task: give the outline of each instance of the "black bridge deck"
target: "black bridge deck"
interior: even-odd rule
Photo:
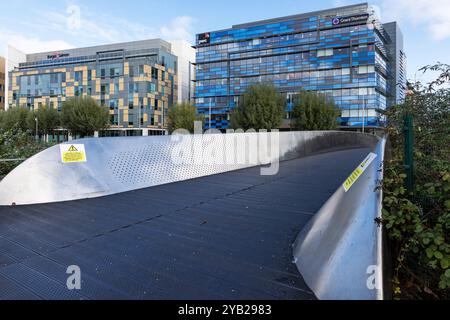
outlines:
[[[227,299],[314,299],[314,295],[307,287],[292,261],[292,245],[299,231],[368,153],[368,149],[356,149],[312,156],[282,163],[279,174],[275,176],[260,176],[258,167],[100,198],[52,204],[10,207],[0,207],[0,299]],[[78,265],[81,269],[81,290],[69,291],[66,286],[67,277],[66,270],[69,265]]]

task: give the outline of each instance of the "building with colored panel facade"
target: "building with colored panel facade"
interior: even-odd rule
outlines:
[[[7,91],[5,86],[6,84],[5,78],[6,70],[6,60],[2,57],[0,57],[0,110],[3,110],[5,107],[6,91]]]
[[[403,89],[406,78],[402,36],[397,24],[393,23],[385,25],[381,24],[367,3],[233,26],[229,29],[198,34],[196,41],[196,86],[194,100],[199,112],[205,115],[205,127],[224,129],[229,127],[230,111],[238,105],[240,97],[250,84],[266,81],[273,82],[286,97],[286,119],[290,118],[293,105],[293,98],[301,89],[322,92],[333,98],[342,113],[338,120],[342,128],[375,127],[383,126],[384,119],[377,110],[401,101],[404,97]]]
[[[9,106],[17,106],[26,107],[33,110],[45,105],[61,110],[63,103],[69,98],[91,96],[100,104],[108,107],[110,111],[111,129],[132,131],[138,129],[145,129],[162,133],[166,129],[168,109],[178,101],[178,81],[177,77],[178,63],[178,58],[173,54],[171,44],[159,39],[125,43],[26,55],[26,61],[21,63],[10,73],[9,94]]]

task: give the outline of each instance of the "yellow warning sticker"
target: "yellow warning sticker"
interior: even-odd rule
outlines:
[[[361,176],[367,169],[374,160],[376,159],[377,155],[373,153],[370,153],[366,158],[358,167],[349,177],[344,183],[343,185],[345,192],[348,192],[351,188]]]
[[[87,162],[85,147],[83,144],[62,144],[64,145],[60,145],[61,161],[64,163],[74,163]]]

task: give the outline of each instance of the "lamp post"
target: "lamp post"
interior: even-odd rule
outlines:
[[[362,133],[365,133],[365,116],[366,110],[365,112],[366,108],[366,98],[364,95],[363,102],[363,109],[362,124]]]
[[[39,118],[35,117],[36,131],[36,141],[39,141],[38,128],[38,119]]]
[[[207,129],[211,129],[212,119],[211,120],[212,114],[212,98],[209,99],[211,99],[209,103],[209,128]]]

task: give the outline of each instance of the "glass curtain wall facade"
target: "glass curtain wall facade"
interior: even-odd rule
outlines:
[[[27,55],[27,61],[21,64],[10,73],[9,101],[11,106],[20,106],[35,110],[44,105],[61,110],[63,104],[68,98],[92,96],[100,105],[108,106],[110,113],[111,129],[128,129],[145,128],[158,130],[166,128],[168,108],[177,102],[177,57],[171,53],[171,46],[167,42],[157,39],[120,44],[70,50],[53,53],[46,53]]]
[[[5,79],[6,67],[5,59],[2,57],[0,57],[0,110],[4,110],[5,108],[6,89],[5,87],[6,83]]]
[[[396,60],[388,58],[391,54],[388,50],[399,50],[383,27],[374,16],[367,3],[235,26],[230,29],[198,34],[196,41],[196,77],[195,102],[199,112],[205,115],[205,125],[208,129],[210,122],[212,128],[225,129],[229,127],[230,111],[238,105],[240,96],[250,84],[266,81],[272,81],[286,97],[286,119],[291,116],[293,97],[300,89],[322,92],[333,98],[336,104],[342,110],[338,121],[342,127],[359,127],[363,125],[376,127],[382,126],[384,121],[376,109],[385,109],[390,103],[403,99],[402,95],[389,85],[397,67]],[[399,29],[390,28],[395,32]]]

